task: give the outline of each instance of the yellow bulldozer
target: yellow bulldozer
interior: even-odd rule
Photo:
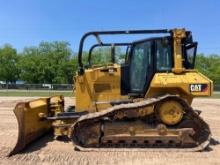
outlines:
[[[54,137],[61,137],[65,136],[71,139],[76,149],[82,151],[100,151],[135,150],[133,151],[166,150],[199,151],[203,150],[210,144],[211,132],[208,125],[200,116],[200,112],[191,107],[192,102],[194,97],[206,97],[212,95],[213,87],[213,82],[205,76],[194,69],[196,56],[197,42],[193,42],[192,33],[184,29],[163,29],[161,30],[141,30],[119,31],[101,31],[89,32],[84,35],[80,42],[78,56],[78,64],[79,68],[77,74],[74,78],[75,100],[75,106],[64,107],[64,100],[63,96],[57,96],[18,103],[14,110],[18,122],[19,132],[17,143],[10,155],[16,154],[21,151],[32,142],[49,131],[54,130]],[[124,43],[103,43],[100,37],[106,35],[151,35],[151,38],[146,38],[136,41]],[[95,47],[109,47],[111,51],[111,59],[110,63],[101,65],[94,65],[92,53]],[[87,62],[83,61],[83,48],[85,39],[90,36],[95,36],[97,43],[90,48]],[[118,46],[126,46],[126,54],[121,64],[117,63],[115,57],[115,48]]]

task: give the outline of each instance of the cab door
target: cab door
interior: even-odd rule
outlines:
[[[132,94],[139,97],[143,97],[145,95],[147,87],[148,87],[152,78],[154,74],[154,63],[153,56],[154,44],[153,40],[147,40],[149,41],[139,42],[135,43],[133,46],[130,57],[130,66],[129,68],[130,78],[129,82],[130,86],[130,93],[132,96]]]
[[[159,37],[157,38],[153,38],[135,42],[132,45],[131,52],[130,52],[127,64],[121,66],[121,95],[128,95],[134,97],[144,97],[149,87],[155,73],[170,72],[172,71],[173,64],[172,51],[172,41],[170,37]]]

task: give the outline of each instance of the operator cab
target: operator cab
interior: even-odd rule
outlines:
[[[109,60],[105,64],[112,65],[116,63],[121,64],[121,95],[128,95],[132,97],[144,97],[147,91],[151,81],[155,73],[167,72],[171,72],[174,67],[175,60],[174,53],[174,47],[173,30],[139,30],[135,31],[116,31],[92,32],[85,34],[80,43],[79,56],[78,54],[79,68],[79,74],[84,74],[84,68],[98,67],[103,66],[103,61],[98,61],[101,63],[97,66],[97,61],[94,60],[95,54],[97,55],[97,52],[93,51],[97,48],[99,49],[104,48],[110,52],[106,54],[101,54],[106,56],[109,55],[109,58],[101,58]],[[194,69],[196,52],[197,48],[197,42],[193,42],[192,36],[190,31],[186,31],[185,36],[181,40],[181,46],[182,64],[182,68],[187,69]],[[166,35],[159,37],[149,38],[137,41],[122,43],[103,43],[98,35],[132,34],[150,34],[161,33]],[[84,66],[82,63],[82,53],[83,43],[85,38],[90,35],[94,35],[96,38],[98,43],[94,45],[90,48],[88,58],[87,65]],[[116,51],[118,47],[126,47],[126,52],[121,56],[125,59],[116,60]]]
[[[140,41],[134,42],[132,46],[128,61],[128,65],[122,67],[129,67],[130,75],[129,73],[130,87],[130,91],[129,93],[141,96],[145,94],[146,90],[150,83],[153,77],[155,72],[170,72],[172,69],[173,64],[172,55],[172,42],[170,37],[165,37],[161,38],[153,38]]]

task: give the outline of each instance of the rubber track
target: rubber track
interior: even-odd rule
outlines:
[[[81,151],[172,151],[176,152],[181,151],[188,152],[201,151],[203,150],[209,145],[211,137],[211,133],[208,125],[191,107],[182,99],[178,96],[174,95],[165,95],[160,97],[154,98],[146,99],[142,101],[132,103],[116,105],[105,110],[100,112],[90,113],[82,116],[73,124],[72,129],[72,133],[71,138],[76,148],[77,149]],[[91,147],[89,148],[80,146],[80,145],[77,140],[77,135],[75,130],[80,129],[80,127],[78,127],[79,123],[84,123],[92,120],[96,121],[106,116],[112,115],[111,114],[122,110],[126,110],[130,109],[139,108],[147,106],[155,105],[163,101],[169,100],[170,99],[174,99],[181,102],[182,105],[184,105],[184,110],[192,120],[200,125],[200,129],[203,131],[201,136],[203,136],[207,139],[200,142],[198,146],[191,148],[99,148]],[[202,138],[204,137],[199,137]]]

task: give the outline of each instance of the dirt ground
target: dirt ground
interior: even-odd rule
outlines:
[[[202,116],[209,125],[212,131],[213,137],[215,144],[213,143],[207,151],[199,152],[84,152],[74,151],[74,146],[73,148],[72,142],[62,141],[53,140],[52,134],[46,137],[43,137],[38,141],[34,143],[29,147],[23,153],[15,155],[9,158],[6,156],[15,144],[17,137],[17,126],[16,119],[12,112],[13,108],[18,101],[28,100],[31,98],[24,98],[24,97],[16,99],[15,97],[0,97],[0,164],[74,164],[78,165],[91,164],[128,164],[128,165],[132,164],[136,165],[143,164],[165,164],[174,165],[182,164],[186,165],[191,164],[203,165],[212,164],[220,165],[220,144],[217,144],[220,139],[220,99],[198,99],[194,100],[193,104],[193,108],[202,110]],[[65,98],[66,102],[66,105],[71,105],[73,98]]]

